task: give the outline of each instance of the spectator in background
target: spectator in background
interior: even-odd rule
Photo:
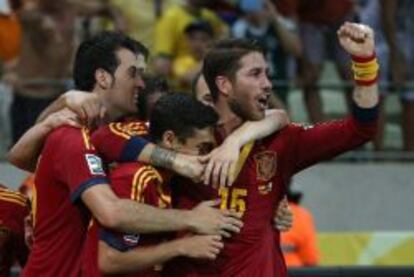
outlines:
[[[265,47],[267,54],[266,58],[270,67],[270,71],[272,84],[276,91],[276,94],[286,106],[287,101],[288,63],[289,54],[299,58],[302,51],[299,38],[295,32],[296,26],[293,21],[280,15],[277,10],[274,4],[267,0],[240,0],[240,9],[245,15],[233,25],[232,35],[237,38],[245,38],[255,40]]]
[[[320,254],[317,246],[316,231],[311,213],[310,211],[299,205],[303,195],[301,192],[294,192],[289,188],[287,192],[287,198],[293,214],[293,225],[290,230],[281,233],[281,247],[286,263],[288,267],[309,266],[315,266],[319,264]]]
[[[206,0],[185,0],[183,4],[174,6],[164,12],[157,23],[155,34],[154,47],[154,72],[163,76],[171,76],[173,60],[178,57],[189,55],[190,51],[189,46],[186,39],[184,30],[188,24],[197,19],[201,19],[207,21],[213,28],[215,38],[226,36],[228,32],[228,29],[224,22],[213,12],[205,8],[205,5],[209,2]]]
[[[21,39],[21,31],[19,22],[13,8],[18,7],[17,2],[13,0],[14,6],[6,0],[2,0],[0,4],[0,61],[2,64],[10,62],[16,58],[19,52]]]
[[[206,21],[197,20],[190,23],[184,30],[186,40],[190,50],[188,54],[177,57],[173,63],[173,73],[174,77],[178,83],[178,87],[184,91],[189,91],[192,81],[201,70],[204,57],[213,40],[214,34],[211,25]]]
[[[385,37],[390,51],[390,70],[393,86],[401,93],[403,146],[405,151],[414,151],[414,89],[413,85],[414,75],[414,1],[400,0],[401,1],[381,0],[383,25]],[[411,82],[411,86],[406,86],[408,82]]]
[[[14,98],[11,109],[13,143],[17,141],[24,132],[33,125],[40,112],[45,108],[64,91],[65,91],[70,83],[70,69],[76,43],[75,36],[75,21],[78,15],[107,14],[107,6],[98,2],[74,0],[57,0],[53,1],[45,0],[25,0],[18,14],[22,27],[22,45],[18,62],[15,67],[10,69],[7,79],[14,89]]]
[[[150,49],[152,49],[154,42],[155,22],[162,15],[163,11],[182,2],[182,0],[147,0],[143,1],[131,0],[109,0],[112,6],[120,10],[124,17],[127,26],[126,31],[129,36],[142,43]]]
[[[12,129],[13,142],[16,142],[21,135],[34,123],[38,114],[62,92],[65,88],[66,81],[69,77],[69,68],[74,47],[74,27],[75,13],[66,0],[59,0],[55,1],[41,0],[37,1],[29,0],[24,2],[22,7],[18,12],[19,17],[22,27],[22,46],[19,59],[15,68],[8,72],[8,79],[13,86],[14,92],[14,98],[11,109]]]
[[[379,84],[380,92],[380,109],[377,133],[373,142],[374,146],[374,149],[378,151],[383,150],[384,138],[385,116],[384,103],[388,91],[389,69],[389,49],[384,34],[382,26],[381,11],[380,0],[359,0],[356,1],[359,20],[360,22],[369,26],[374,30],[375,34],[376,52],[380,66]]]
[[[0,81],[0,138],[1,136],[0,145],[0,159],[4,155],[7,148],[9,147],[11,139],[10,132],[10,122],[9,111],[12,100],[12,93],[10,87],[4,83],[5,80],[2,75],[6,71],[15,64],[17,55],[19,53],[21,41],[21,28],[17,17],[14,11],[20,3],[16,1],[1,0],[0,3]]]
[[[313,123],[319,122],[324,120],[323,107],[321,98],[317,84],[321,76],[325,61],[331,58],[335,63],[339,75],[341,79],[349,81],[351,78],[349,67],[349,57],[340,46],[336,37],[336,33],[340,26],[346,21],[352,21],[353,15],[353,2],[350,0],[338,0],[334,1],[328,0],[296,0],[295,3],[296,16],[300,22],[299,26],[303,49],[303,59],[301,65],[301,77],[303,82],[305,103],[309,116],[310,121]],[[351,93],[347,93],[346,98],[349,107],[351,101]]]
[[[29,213],[29,208],[27,199],[21,194],[7,189],[4,185],[0,184],[0,277],[6,277],[10,276],[10,270],[16,261],[23,267],[25,265],[29,251],[25,244],[24,223],[24,219]]]

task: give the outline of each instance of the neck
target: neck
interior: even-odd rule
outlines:
[[[224,99],[220,98],[219,98],[215,104],[215,106],[216,110],[219,115],[219,122],[217,123],[217,127],[220,134],[223,138],[225,138],[229,135],[236,129],[243,124],[243,120],[239,117],[232,111],[227,103]]]
[[[101,102],[105,108],[106,110],[104,122],[106,123],[115,121],[121,117],[123,116],[118,110],[114,108],[114,106],[110,104],[110,100],[108,98],[109,94],[108,91],[106,91],[100,88],[95,88],[92,92],[97,94]]]

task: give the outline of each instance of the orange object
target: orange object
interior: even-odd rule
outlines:
[[[33,186],[34,188],[34,183],[35,175],[33,174],[29,174],[22,182],[19,188],[18,189],[19,192],[23,194],[29,198],[31,198],[32,194]]]
[[[0,15],[0,59],[5,62],[7,62],[17,57],[20,51],[21,39],[21,27],[17,17],[14,15]]]
[[[293,227],[287,232],[281,232],[281,246],[287,266],[289,267],[312,266],[319,264],[319,251],[316,244],[316,232],[311,213],[306,209],[289,201],[289,205],[293,213]]]

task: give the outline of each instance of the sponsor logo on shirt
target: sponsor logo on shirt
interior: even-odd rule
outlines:
[[[96,175],[100,175],[105,174],[103,167],[101,158],[95,155],[91,154],[86,154],[85,157],[91,174]]]

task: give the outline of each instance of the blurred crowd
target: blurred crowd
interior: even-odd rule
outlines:
[[[70,70],[75,50],[80,41],[102,30],[115,29],[126,33],[145,44],[151,50],[150,73],[164,77],[174,90],[189,91],[200,70],[203,58],[210,45],[217,39],[229,36],[254,39],[266,47],[274,91],[272,106],[289,109],[288,94],[292,88],[302,89],[304,102],[310,123],[323,121],[326,117],[320,92],[324,85],[320,78],[327,60],[334,64],[341,82],[338,88],[343,89],[348,109],[352,108],[350,103],[351,75],[349,59],[337,42],[336,31],[344,21],[358,21],[368,24],[376,31],[377,53],[381,66],[380,82],[383,103],[390,93],[398,93],[401,100],[401,121],[403,150],[414,151],[414,16],[414,1],[404,0],[235,0],[77,0],[0,0],[0,135],[2,143],[9,145],[17,140],[36,120],[41,111],[62,93],[73,87]],[[382,127],[375,142],[375,150],[383,150],[383,127],[386,114],[382,111]]]

